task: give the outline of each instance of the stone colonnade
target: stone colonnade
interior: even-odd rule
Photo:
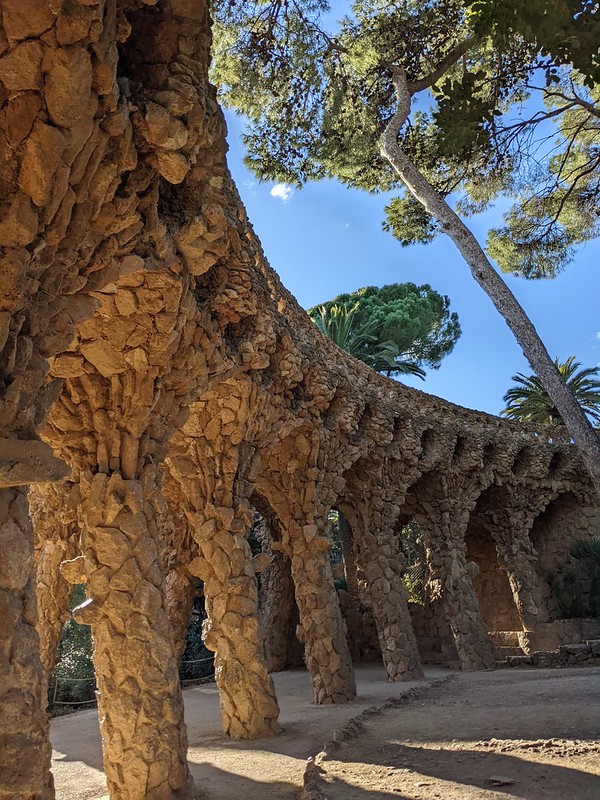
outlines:
[[[44,689],[72,584],[86,582],[87,599],[74,614],[92,627],[106,774],[112,800],[181,800],[192,796],[177,665],[193,580],[202,579],[209,614],[205,641],[215,652],[224,728],[232,737],[251,738],[278,733],[278,712],[258,617],[256,576],[267,560],[253,559],[246,539],[254,505],[272,516],[278,531],[271,546],[289,570],[299,613],[299,629],[317,703],[351,701],[356,690],[344,625],[331,573],[326,520],[331,506],[347,503],[355,526],[356,559],[365,574],[390,679],[417,677],[420,669],[393,542],[398,521],[408,506],[425,530],[430,570],[465,669],[489,665],[489,648],[464,552],[464,530],[482,492],[493,485],[516,487],[510,502],[542,509],[552,494],[569,491],[589,505],[590,484],[570,444],[547,443],[536,431],[461,409],[393,383],[348,358],[320,334],[269,268],[227,170],[224,121],[208,79],[211,25],[205,0],[146,0],[54,3],[49,0],[2,0],[0,22],[0,477],[0,798],[50,800],[53,796]],[[524,617],[543,619],[543,610],[526,563],[514,549],[509,526],[529,518],[501,515],[490,496],[479,510],[502,549]]]
[[[360,570],[364,585],[362,593],[367,599],[373,612],[386,673],[390,681],[420,679],[423,675],[416,639],[409,615],[407,598],[402,579],[404,562],[395,534],[403,502],[402,485],[390,486],[390,478],[383,469],[374,472],[372,463],[368,472],[369,482],[360,481],[357,487],[352,485],[357,480],[347,482],[346,496],[352,498],[348,505],[341,504],[352,526],[356,569]]]

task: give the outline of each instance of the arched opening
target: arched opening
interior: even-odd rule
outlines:
[[[565,492],[554,499],[548,505],[537,517],[533,524],[530,535],[532,543],[540,559],[540,567],[544,576],[559,564],[567,559],[570,547],[578,540],[590,537],[589,524],[589,518],[583,516],[581,504],[577,497],[571,492]]]
[[[375,407],[369,400],[365,405],[359,417],[357,429],[352,438],[352,443],[357,444],[368,438],[368,432],[375,413]]]
[[[532,452],[529,447],[525,446],[520,449],[516,455],[512,465],[512,471],[515,476],[519,477],[527,475],[530,470],[532,459]]]
[[[552,501],[534,522],[531,532],[531,541],[539,556],[539,576],[547,588],[550,620],[565,619],[582,619],[596,617],[600,609],[600,550],[595,516],[582,507],[581,501],[571,492],[565,492]]]
[[[428,458],[433,449],[435,441],[435,433],[433,429],[425,429],[422,433],[420,439],[421,451],[419,455],[419,460],[424,460]]]
[[[341,612],[346,624],[348,649],[354,663],[370,663],[381,662],[382,658],[376,625],[369,599],[365,591],[365,578],[357,561],[353,527],[357,522],[355,509],[348,502],[340,501],[330,514],[330,532],[333,544],[331,550],[332,566]]]
[[[466,437],[462,436],[458,436],[454,448],[452,456],[452,465],[456,467],[462,466],[465,462],[468,455],[468,445]]]
[[[468,561],[476,565],[472,576],[473,584],[478,600],[481,613],[486,625],[488,632],[522,630],[523,626],[516,607],[505,566],[498,555],[495,544],[489,532],[474,515],[470,520],[465,538]]]
[[[561,472],[568,462],[568,459],[565,453],[557,450],[553,454],[548,469],[548,477],[551,479],[555,479],[559,477]]]
[[[258,590],[258,611],[263,633],[267,666],[273,672],[304,665],[303,648],[296,634],[299,618],[291,572],[290,560],[277,546],[281,539],[281,533],[277,516],[266,499],[255,492],[249,500],[255,512],[253,525],[248,538],[254,557],[263,554],[265,566],[257,572]]]
[[[458,659],[449,622],[440,604],[432,602],[430,588],[428,582],[429,572],[427,554],[423,530],[414,514],[418,508],[418,503],[412,495],[405,511],[398,520],[397,531],[399,545],[404,563],[403,582],[407,596],[409,612],[422,663],[431,665],[453,667],[458,666]]]

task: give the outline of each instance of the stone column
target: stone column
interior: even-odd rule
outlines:
[[[215,652],[215,676],[219,690],[222,723],[225,733],[235,739],[255,739],[274,735],[280,732],[278,720],[279,710],[272,681],[265,662],[260,624],[258,618],[258,601],[256,577],[246,533],[251,523],[251,515],[246,507],[218,507],[212,506],[202,515],[190,513],[194,537],[199,547],[199,554],[189,566],[189,571],[203,580],[207,615],[203,630],[204,642],[207,648]]]
[[[219,689],[222,724],[226,734],[237,739],[254,739],[279,734],[278,709],[273,683],[265,661],[262,633],[258,618],[258,600],[256,572],[247,538],[254,516],[242,492],[254,446],[245,444],[245,436],[254,434],[253,425],[260,427],[263,421],[252,406],[255,401],[251,384],[242,376],[230,378],[204,394],[191,408],[189,418],[172,440],[168,467],[179,488],[180,505],[184,510],[199,554],[188,566],[189,572],[203,580],[207,618],[203,628],[205,646],[215,653],[215,677]]]
[[[304,646],[305,662],[311,677],[315,702],[319,704],[341,703],[353,699],[357,694],[350,653],[348,648],[346,624],[342,616],[332,574],[329,552],[331,541],[327,528],[328,511],[332,506],[333,491],[326,492],[323,485],[324,472],[317,468],[320,443],[313,431],[294,430],[288,438],[281,438],[264,457],[265,468],[256,480],[256,492],[266,503],[276,518],[281,537],[277,547],[290,558],[292,579],[299,616],[298,638]]]
[[[429,576],[426,585],[426,590],[432,603],[441,602],[450,625],[462,670],[474,670],[490,668],[494,661],[493,648],[480,609],[472,578],[476,565],[467,561],[464,537],[468,522],[470,510],[455,505],[451,510],[440,510],[438,514],[433,513],[429,518],[418,518],[419,524],[423,526],[423,530]]]
[[[167,610],[173,635],[175,654],[178,664],[185,650],[187,632],[190,624],[198,580],[190,574],[187,568],[181,564],[172,564],[165,578],[164,588]]]
[[[294,591],[289,558],[279,550],[273,550],[271,536],[265,521],[259,527],[255,527],[255,535],[262,548],[262,553],[270,559],[268,566],[261,571],[258,596],[259,606],[259,617],[264,636],[265,658],[270,672],[282,671],[287,665],[291,639],[296,635],[292,628],[295,609]]]
[[[421,664],[418,647],[409,612],[407,598],[402,579],[403,557],[395,542],[395,530],[400,508],[389,498],[383,498],[374,487],[372,492],[363,498],[352,497],[352,505],[354,512],[354,540],[357,552],[357,561],[365,582],[365,593],[372,608],[387,676],[390,681],[404,681],[421,679],[424,675]]]
[[[305,660],[312,679],[315,702],[319,704],[341,703],[353,699],[356,695],[356,688],[350,655],[347,644],[345,623],[342,617],[332,575],[329,554],[330,540],[312,523],[301,526],[294,522],[286,526],[286,539],[289,544],[289,552],[291,560],[291,569],[299,615],[299,637],[305,646]]]
[[[49,677],[56,664],[56,651],[61,639],[64,624],[71,616],[70,610],[72,586],[61,573],[61,563],[75,558],[79,553],[79,541],[80,531],[77,519],[78,486],[69,481],[49,484],[38,484],[31,487],[29,494],[29,508],[35,535],[35,546],[36,594],[38,614],[38,633],[40,640],[40,653],[42,664]]]
[[[88,600],[72,612],[76,620],[91,625],[94,644],[94,663],[98,687],[98,700],[105,770],[111,798],[121,800],[162,800],[191,797],[192,789],[186,758],[187,744],[177,662],[163,588],[164,576],[160,555],[161,544],[153,513],[145,504],[142,486],[148,491],[150,480],[125,480],[118,473],[94,475],[83,491],[81,511],[83,560],[87,581]]]
[[[53,782],[50,770],[51,748],[48,740],[47,699],[47,684],[39,655],[39,642],[36,626],[37,615],[33,576],[33,533],[29,517],[26,491],[20,488],[0,488],[0,759],[0,797],[4,800],[51,800],[54,796]]]
[[[515,484],[506,484],[487,493],[478,506],[480,515],[496,545],[498,556],[504,564],[517,610],[524,630],[535,630],[539,624],[547,622],[549,618],[545,593],[538,572],[538,556],[530,540],[529,533],[536,517],[545,505],[543,497],[532,495],[529,485]]]
[[[528,535],[534,519],[526,520],[522,514],[519,520],[516,513],[513,520],[514,526],[506,527],[494,526],[491,530],[499,557],[504,564],[519,617],[525,630],[535,630],[539,624],[548,622],[549,617],[543,590],[536,567],[538,559]]]

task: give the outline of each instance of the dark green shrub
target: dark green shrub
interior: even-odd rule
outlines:
[[[92,657],[92,643],[90,626],[78,624],[74,619],[70,619],[64,624],[62,637],[57,650],[57,662],[49,683],[49,710],[52,715],[59,715],[95,704],[95,691],[96,687]],[[85,585],[78,585],[73,588],[71,603],[71,609],[85,601]]]
[[[546,577],[552,594],[557,602],[561,618],[575,618],[600,617],[600,537],[589,541],[578,542],[572,546],[569,552],[569,557],[566,563]]]
[[[192,615],[186,636],[186,646],[180,662],[179,674],[182,685],[188,685],[197,682],[203,682],[214,675],[214,654],[205,647],[202,640],[202,624],[205,618],[204,597],[197,597],[194,602]]]

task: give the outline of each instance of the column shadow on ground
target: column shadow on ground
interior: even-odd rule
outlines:
[[[576,798],[580,800],[600,800],[600,776],[580,770],[547,763],[537,763],[504,753],[469,750],[449,750],[392,743],[385,747],[386,758],[377,760],[371,757],[365,764],[374,764],[400,770],[408,770],[415,775],[429,777],[486,790],[524,800],[539,800],[543,798]],[[394,796],[399,797],[398,791],[402,792],[402,773],[390,777],[390,788],[395,787]],[[493,786],[489,781],[492,776],[502,775],[515,782],[504,786]],[[343,763],[357,763],[348,758],[344,758],[344,752],[342,748],[331,759]],[[375,794],[366,796],[376,798],[381,795]],[[356,749],[356,744],[348,754]],[[327,770],[327,761],[323,765]]]

